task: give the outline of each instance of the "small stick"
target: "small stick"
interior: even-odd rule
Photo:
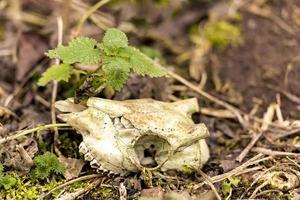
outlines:
[[[282,94],[291,101],[297,104],[300,104],[300,97],[297,96],[293,94],[278,87],[274,86],[270,84],[265,85],[268,87],[266,88],[268,88],[281,93]]]
[[[101,174],[92,174],[90,175],[82,176],[72,180],[66,182],[52,189],[48,192],[39,198],[42,199],[43,199],[51,194],[56,191],[63,188],[76,182],[87,180],[95,178],[98,178],[102,176]]]
[[[57,93],[58,84],[56,80],[54,80],[53,83],[52,91],[51,102],[51,118],[52,124],[56,124],[55,104]],[[63,36],[63,20],[61,16],[57,18],[58,34],[58,46],[62,44]],[[54,146],[55,148],[58,142],[58,130],[56,127],[52,130],[54,130]],[[55,59],[55,64],[58,65],[60,64],[60,60],[59,59]]]
[[[275,112],[275,108],[276,108],[275,104],[271,104],[268,108],[264,115],[262,124],[260,128],[261,132],[257,134],[253,137],[251,141],[247,146],[240,154],[237,158],[236,160],[240,162],[244,159],[251,149],[256,143],[260,138],[265,131],[269,128],[269,124],[272,123],[273,117],[274,119]]]
[[[300,154],[298,153],[286,152],[280,151],[276,151],[269,149],[259,147],[255,147],[254,149],[253,147],[251,151],[264,154],[264,155],[277,156],[285,156],[300,157]]]
[[[300,128],[295,128],[297,129],[292,130],[277,136],[272,137],[274,141],[275,140],[276,140],[286,137],[293,135],[299,132],[300,132]]]
[[[247,173],[253,171],[258,170],[262,168],[261,166],[253,167],[254,168],[244,169],[251,165],[253,165],[263,161],[271,159],[273,157],[269,156],[264,158],[260,158],[264,155],[262,154],[258,154],[244,163],[232,170],[226,173],[212,177],[211,178],[212,183],[216,183],[224,180],[232,176],[241,175],[239,174]],[[192,188],[195,189],[195,190],[201,187],[204,183],[202,182],[198,184],[197,184]]]
[[[0,139],[0,144],[4,143],[8,141],[16,139],[31,133],[47,129],[49,129],[57,127],[68,127],[69,125],[65,123],[61,123],[59,124],[51,124],[39,126],[31,129],[25,130],[23,130],[16,132],[16,134],[3,138]]]
[[[102,6],[110,2],[110,0],[103,0],[96,3],[96,4],[91,7],[84,13],[79,22],[76,28],[75,36],[76,34],[76,36],[80,33],[83,26],[83,25],[88,18],[98,9]]]
[[[275,168],[274,166],[272,167],[271,167],[263,172],[264,173],[257,172],[260,173],[246,190],[239,198],[239,200],[245,199],[244,198],[244,197],[253,186],[263,177],[266,173]],[[252,176],[255,177],[257,173]]]
[[[257,134],[251,139],[251,141],[247,146],[239,155],[236,159],[238,162],[241,162],[249,152],[251,149],[256,143],[261,136],[262,136],[263,132],[261,132]]]
[[[98,179],[94,181],[86,186],[86,187],[78,189],[75,191],[71,193],[66,194],[56,199],[59,200],[71,200],[78,199],[76,198],[83,194],[91,190],[96,187],[100,184],[102,180],[100,179]]]
[[[266,181],[264,182],[255,189],[252,194],[249,198],[250,199],[254,199],[254,198],[260,189],[261,189],[268,185],[269,183],[270,182]]]
[[[188,81],[179,75],[161,66],[156,62],[157,66],[158,64],[160,68],[165,70],[168,75],[185,85],[196,92],[202,96],[215,103],[227,109],[233,113],[237,118],[243,127],[247,127],[246,126],[245,122],[242,116],[242,112],[238,109],[224,101],[221,100],[213,96],[202,90],[198,87]]]
[[[243,170],[249,166],[252,165],[256,164],[263,161],[268,160],[272,158],[272,156],[270,156],[263,158],[259,159],[259,158],[264,155],[260,153],[259,154],[252,158],[247,161],[241,165],[230,171],[226,173],[221,175],[217,175],[211,178],[213,182],[213,183],[218,182],[224,180],[229,177],[240,173]]]
[[[222,199],[216,189],[212,182],[211,178],[203,172],[203,171],[199,169],[198,171],[205,180],[207,183],[211,188],[215,194],[215,196],[216,196],[218,200],[221,200]]]

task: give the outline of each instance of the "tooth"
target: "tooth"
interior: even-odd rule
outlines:
[[[84,159],[88,161],[92,161],[94,158],[91,153],[87,152],[89,153],[84,154]]]
[[[82,154],[86,154],[88,152],[88,148],[86,146],[84,142],[81,142],[79,146],[79,152]]]
[[[114,176],[117,175],[117,174],[111,171],[106,175],[110,176]]]
[[[100,165],[99,165],[97,160],[95,159],[93,159],[90,163],[90,165],[91,167],[96,169],[100,167]]]
[[[97,169],[97,173],[106,172],[107,172],[109,171],[101,166]]]

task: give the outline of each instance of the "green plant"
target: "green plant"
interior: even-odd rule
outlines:
[[[99,66],[97,70],[91,74],[87,74],[87,77],[94,77],[90,84],[95,90],[106,85],[117,91],[120,91],[126,82],[131,71],[141,75],[148,75],[151,77],[157,77],[164,76],[165,72],[156,65],[155,65],[154,61],[137,49],[128,45],[128,40],[126,34],[112,27],[106,31],[101,43],[99,43],[95,40],[90,38],[84,37],[75,38],[66,46],[61,45],[54,49],[48,51],[47,55],[51,58],[61,59],[62,64],[58,65],[54,65],[47,69],[39,80],[37,85],[44,86],[51,80],[64,81],[68,81],[73,71],[73,65],[76,63],[87,65],[88,64],[96,64]]]
[[[239,27],[236,26],[226,21],[222,20],[217,22],[207,23],[204,27],[204,36],[209,40],[212,45],[224,48],[229,45],[234,45],[241,44],[243,41],[242,35]]]
[[[222,186],[222,190],[223,194],[227,196],[226,199],[230,199],[231,195],[232,195],[233,187],[235,187],[239,184],[241,179],[238,177],[229,177],[229,178],[223,181]]]
[[[5,187],[0,187],[0,199],[9,199],[20,200],[24,199],[29,200],[38,199],[42,193],[46,193],[45,192],[50,190],[57,186],[57,185],[62,184],[63,180],[58,181],[53,179],[47,183],[43,184],[37,184],[33,182],[26,176],[20,176],[15,173],[10,173],[9,176],[14,179],[15,184],[11,187],[7,189],[3,188]],[[61,190],[57,190],[59,191],[55,191],[52,195],[53,198],[57,196]]]
[[[17,182],[17,181],[13,176],[9,175],[4,175],[3,170],[4,172],[4,168],[2,164],[0,164],[0,187],[2,187],[6,190],[8,190],[14,186]]]
[[[36,156],[33,161],[35,166],[35,168],[31,171],[31,175],[32,179],[45,179],[49,177],[52,173],[60,174],[64,172],[64,167],[59,161],[57,157],[53,154],[49,152],[47,152],[42,155]]]

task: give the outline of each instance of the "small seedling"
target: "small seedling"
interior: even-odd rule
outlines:
[[[4,168],[2,164],[0,164],[0,187],[2,187],[6,190],[8,190],[14,186],[17,182],[17,181],[13,176],[9,175],[4,175],[3,170],[4,172]]]
[[[64,172],[64,167],[59,161],[57,157],[53,154],[49,152],[47,152],[42,155],[36,156],[33,161],[35,166],[35,168],[31,171],[31,175],[32,179],[43,179],[41,180],[48,178],[52,173],[60,174]]]
[[[237,186],[240,182],[241,179],[238,177],[229,177],[228,179],[223,181],[222,186],[222,190],[223,194],[227,196],[226,199],[230,199],[230,198],[232,194],[233,188]]]
[[[160,77],[165,75],[165,72],[156,65],[153,60],[136,48],[129,46],[127,36],[121,31],[112,27],[106,31],[101,43],[99,43],[93,39],[85,37],[79,37],[74,39],[66,46],[61,45],[54,49],[48,51],[47,56],[61,60],[63,64],[54,65],[47,69],[39,80],[37,85],[44,86],[51,80],[64,81],[68,81],[73,73],[73,66],[77,63],[85,65],[94,64],[99,66],[96,71],[86,76],[87,77],[93,77],[90,85],[96,90],[98,87],[108,86],[119,92],[127,80],[131,71],[141,75],[147,75],[151,77]]]

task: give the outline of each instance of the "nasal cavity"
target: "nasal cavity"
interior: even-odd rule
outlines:
[[[136,142],[134,146],[135,152],[142,166],[148,168],[153,168],[157,166],[165,159],[168,154],[170,147],[169,143],[164,139],[156,135],[144,135],[139,138]]]

